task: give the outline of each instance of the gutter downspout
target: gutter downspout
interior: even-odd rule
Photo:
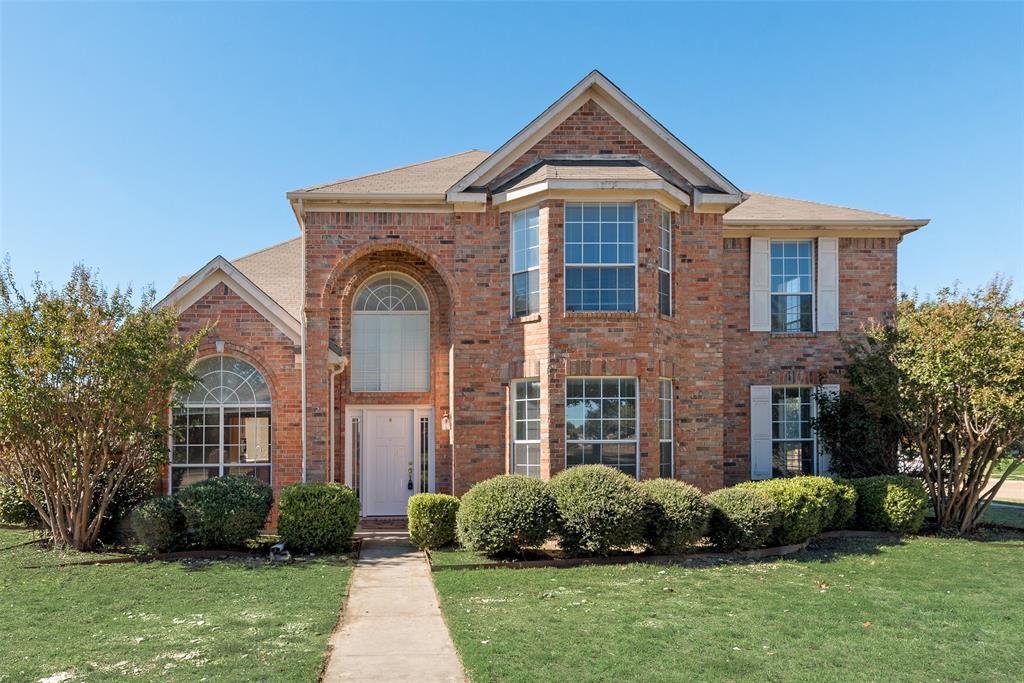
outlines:
[[[335,379],[337,375],[344,371],[344,366],[339,366],[331,373],[329,382],[330,392],[329,402],[330,416],[330,448],[329,461],[330,473],[327,480],[330,482],[335,482],[335,425],[336,421],[335,416]]]
[[[301,437],[302,441],[301,452],[301,480],[304,484],[307,480],[307,430],[306,353],[306,332],[307,324],[305,308],[305,296],[306,292],[305,281],[305,234],[303,201],[300,197],[297,201],[297,217],[299,221],[301,233],[301,242],[303,258],[300,285],[303,296],[303,305],[301,323],[301,362],[300,366],[301,378]]]

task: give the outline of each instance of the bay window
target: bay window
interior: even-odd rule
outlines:
[[[633,203],[566,203],[565,208],[564,255],[565,265],[565,311],[636,311],[636,209]]]
[[[602,464],[619,470],[633,477],[638,477],[637,406],[637,378],[571,377],[566,380],[566,467],[584,464]]]

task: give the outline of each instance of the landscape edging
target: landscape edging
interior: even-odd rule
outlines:
[[[734,552],[716,552],[673,555],[645,555],[601,557],[563,558],[556,559],[453,564],[449,565],[435,565],[429,550],[425,550],[432,572],[451,570],[480,569],[490,569],[569,568],[584,566],[612,565],[633,563],[654,564],[678,564],[701,559],[756,559],[785,556],[797,553],[805,549],[811,541],[828,538],[876,538],[890,540],[899,540],[901,535],[897,533],[856,530],[834,530],[821,533],[802,543]]]

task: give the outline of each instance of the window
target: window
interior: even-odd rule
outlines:
[[[421,287],[408,277],[395,273],[384,273],[371,277],[357,293],[353,306],[352,323],[352,391],[426,391],[429,387],[429,315],[427,299]]]
[[[179,397],[180,405],[173,410],[170,462],[170,489],[172,493],[187,485],[212,477],[226,475],[250,475],[269,483],[271,478],[271,395],[265,380],[253,366],[239,359],[227,356],[207,357],[198,362],[195,369],[199,381],[188,396]]]
[[[539,208],[534,208],[515,213],[512,217],[512,316],[517,317],[539,313],[539,297],[540,281],[539,258],[540,253],[539,238]]]
[[[430,418],[425,416],[419,417],[419,426],[420,432],[419,439],[420,461],[420,493],[428,493],[430,486],[430,475],[429,471],[430,457]]]
[[[535,477],[540,477],[540,383],[538,379],[514,381],[512,385],[512,473]]]
[[[815,474],[815,444],[811,424],[813,412],[813,390],[809,387],[772,387],[772,476],[777,477],[804,475]]]
[[[658,301],[659,313],[666,316],[672,316],[672,300],[671,296],[672,280],[672,248],[671,215],[668,211],[659,208],[659,236],[658,259],[659,295]]]
[[[565,207],[565,305],[566,311],[635,311],[636,265],[636,220],[634,204],[616,203],[567,203]]]
[[[637,380],[633,378],[608,378],[570,377],[566,383],[566,467],[583,464],[601,464],[618,469],[634,477],[638,477],[637,438]]]
[[[770,251],[771,273],[771,332],[813,332],[813,309],[812,244],[810,240],[787,240],[785,241],[772,241]]]
[[[674,450],[673,427],[673,387],[670,379],[659,379],[659,476],[663,478],[673,478],[673,454]]]

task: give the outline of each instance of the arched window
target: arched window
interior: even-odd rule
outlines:
[[[352,319],[352,391],[426,391],[429,387],[429,310],[426,296],[422,288],[412,279],[398,273],[382,273],[371,278],[360,288],[354,300]]]
[[[188,395],[179,397],[179,406],[174,409],[170,464],[172,492],[197,481],[220,475],[249,475],[271,483],[271,396],[267,382],[251,364],[237,358],[226,356],[215,356],[201,359],[194,368],[199,381]]]

